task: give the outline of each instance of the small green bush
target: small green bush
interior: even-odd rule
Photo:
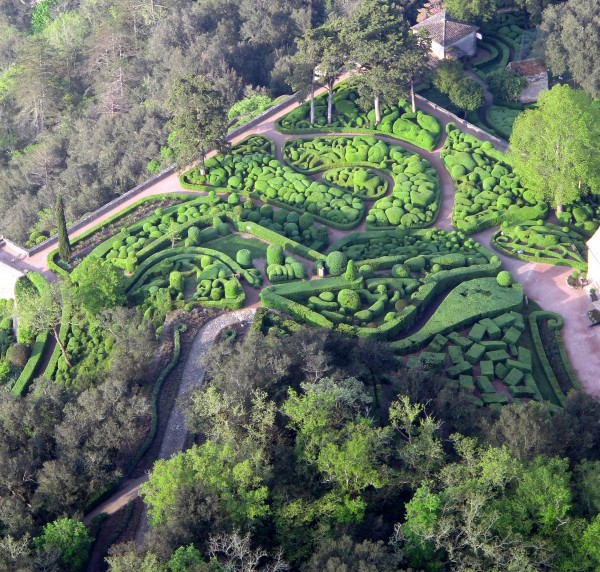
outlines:
[[[248,268],[252,266],[252,257],[250,249],[239,249],[236,254],[236,260],[239,265],[245,268]]]
[[[272,244],[267,247],[267,265],[275,264],[279,265],[283,264],[284,260],[284,256],[283,249],[280,245]]]
[[[507,287],[511,286],[513,283],[513,279],[511,274],[507,271],[500,271],[497,276],[497,281],[500,286]]]

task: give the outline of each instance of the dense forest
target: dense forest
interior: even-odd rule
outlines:
[[[247,0],[171,0],[165,3],[154,0],[7,0],[0,4],[0,208],[3,215],[2,234],[25,243],[33,224],[43,236],[56,226],[51,210],[58,192],[64,196],[67,219],[72,221],[120,194],[149,176],[147,164],[154,160],[165,166],[173,161],[166,148],[168,112],[165,108],[168,90],[176,80],[190,74],[207,77],[217,86],[227,104],[256,93],[276,96],[289,91],[290,57],[295,49],[294,40],[335,10],[342,15],[357,3],[352,0],[289,0],[278,2]]]

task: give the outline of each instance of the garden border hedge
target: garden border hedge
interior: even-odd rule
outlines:
[[[581,390],[581,386],[574,373],[564,347],[564,343],[560,331],[564,322],[561,315],[548,311],[540,310],[529,313],[529,322],[532,339],[541,364],[552,389],[561,405],[565,406],[565,395],[562,390],[546,354],[543,342],[539,330],[538,319],[548,319],[548,328],[554,331],[554,335],[558,345],[560,358],[563,363],[564,368],[574,389]],[[552,320],[553,326],[549,325]]]
[[[587,263],[567,260],[560,258],[552,258],[540,256],[536,256],[525,254],[520,254],[515,251],[510,251],[497,242],[497,238],[504,229],[500,228],[494,232],[490,240],[490,243],[494,249],[506,256],[527,262],[542,263],[557,266],[571,267],[583,272],[587,272]]]
[[[50,334],[47,330],[37,334],[28,360],[12,388],[11,389],[11,394],[18,397],[23,395],[30,385],[43,359],[45,350]],[[45,278],[40,274],[36,272],[29,272],[25,275],[40,294],[48,290],[49,285]]]

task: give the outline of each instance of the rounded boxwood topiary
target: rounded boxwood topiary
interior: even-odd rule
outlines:
[[[244,267],[248,267],[252,266],[252,257],[250,249],[239,249],[236,254],[236,259],[237,263]]]
[[[300,229],[304,231],[307,230],[313,226],[314,222],[314,216],[309,213],[305,212],[299,217],[298,224]]]
[[[497,276],[497,282],[500,286],[504,287],[508,287],[513,283],[513,279],[511,274],[507,271],[500,271]]]
[[[283,264],[284,260],[284,256],[282,247],[276,244],[272,244],[267,247],[267,265],[275,264],[279,265]]]
[[[327,255],[326,260],[326,266],[329,273],[334,276],[339,276],[343,273],[346,268],[347,264],[347,256],[343,253],[339,251],[333,251]]]
[[[373,276],[374,274],[374,270],[372,266],[368,264],[365,264],[359,267],[359,274],[365,278],[369,278]]]
[[[177,271],[172,271],[169,276],[169,287],[178,292],[182,292],[183,288],[183,276],[181,272]]]
[[[348,289],[341,289],[338,294],[338,302],[342,308],[347,308],[354,312],[359,310],[361,306],[361,301],[360,297],[358,293],[352,290]]]
[[[225,298],[230,299],[237,298],[242,292],[242,288],[240,284],[237,279],[233,278],[225,282],[224,290]]]

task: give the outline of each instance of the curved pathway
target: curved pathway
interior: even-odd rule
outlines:
[[[245,308],[218,316],[204,325],[197,333],[185,365],[177,395],[177,401],[171,412],[162,441],[158,458],[167,459],[184,448],[187,433],[181,403],[184,398],[191,392],[202,386],[205,370],[200,358],[204,355],[215,341],[218,335],[224,328],[252,320],[256,308]],[[148,474],[136,479],[126,481],[115,494],[84,517],[84,523],[89,524],[93,518],[101,513],[114,514],[131,500],[138,496],[140,485],[148,480]]]

